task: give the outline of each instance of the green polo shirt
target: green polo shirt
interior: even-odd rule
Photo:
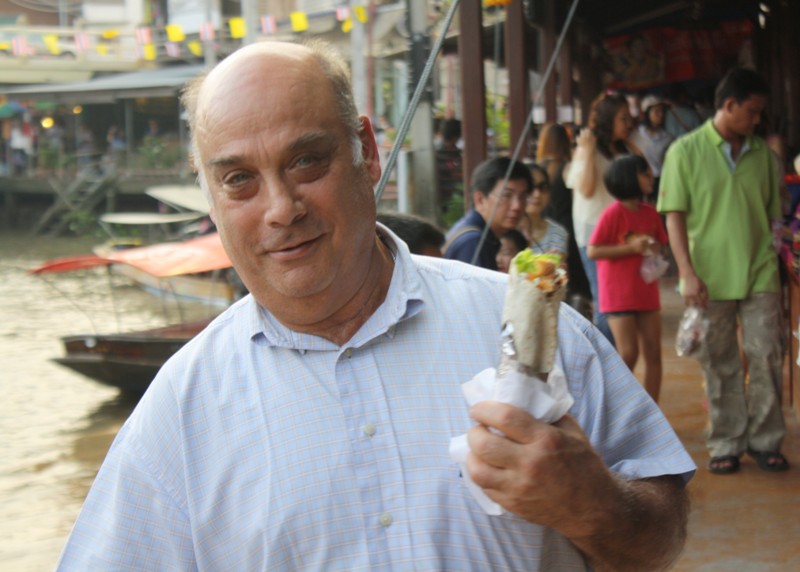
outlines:
[[[674,142],[668,150],[662,171],[657,209],[662,213],[673,211],[685,212],[690,255],[696,272],[705,283],[711,300],[741,300],[756,292],[773,292],[779,289],[777,257],[772,244],[771,220],[779,220],[781,215],[776,168],[771,152],[763,140],[754,136],[747,137],[743,151],[732,169],[726,150],[726,143],[714,127],[711,119],[704,125]]]

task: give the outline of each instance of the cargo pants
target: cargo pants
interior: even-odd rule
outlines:
[[[785,424],[781,408],[783,349],[782,317],[779,293],[762,292],[751,294],[747,299],[727,301],[710,301],[707,310],[709,321],[708,333],[697,355],[704,373],[709,412],[709,421],[706,439],[706,444],[711,456],[739,455],[748,448],[758,451],[779,451],[785,432]],[[745,375],[737,335],[737,318],[742,327],[743,349],[747,362],[749,385],[745,388]]]

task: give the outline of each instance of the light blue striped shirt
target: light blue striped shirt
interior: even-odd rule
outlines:
[[[410,255],[404,244],[394,239],[397,259],[387,300],[345,346],[285,329],[249,296],[231,307],[177,354],[163,368],[116,439],[91,490],[62,555],[59,570],[272,570],[585,570],[583,559],[561,535],[511,515],[487,516],[471,496],[448,452],[450,438],[465,433],[471,425],[460,384],[499,360],[499,328],[507,276],[458,262]],[[611,469],[629,478],[682,473],[687,479],[695,467],[665,419],[602,336],[566,305],[561,306],[558,362],[566,374],[576,403],[571,410]]]

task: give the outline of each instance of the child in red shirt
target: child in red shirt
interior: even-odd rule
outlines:
[[[601,215],[590,239],[587,252],[589,257],[597,260],[600,311],[606,313],[619,353],[632,372],[641,350],[645,365],[644,386],[654,401],[658,401],[662,376],[660,297],[657,279],[647,283],[642,275],[642,266],[646,256],[655,256],[668,241],[660,215],[652,206],[643,201],[643,197],[653,192],[653,176],[645,159],[635,155],[627,155],[616,158],[604,175],[604,182],[610,194],[617,200],[606,208]]]

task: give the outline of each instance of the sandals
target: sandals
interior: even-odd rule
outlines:
[[[789,470],[789,464],[786,458],[779,452],[773,451],[761,452],[750,449],[747,449],[747,454],[755,461],[761,470],[772,472],[779,472]]]
[[[710,473],[715,474],[730,474],[740,470],[740,460],[738,456],[734,455],[722,455],[720,456],[715,456],[710,459],[707,466]]]

